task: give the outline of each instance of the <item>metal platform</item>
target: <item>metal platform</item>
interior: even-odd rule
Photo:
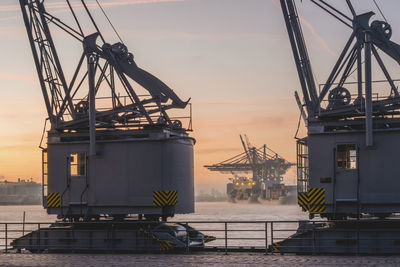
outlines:
[[[184,251],[188,248],[195,249],[200,249],[204,248],[204,235],[187,225],[175,223],[143,222],[134,221],[132,222],[107,222],[66,223],[56,223],[48,227],[39,228],[12,241],[11,246],[18,251],[25,250],[35,253],[39,252],[62,253],[83,253],[87,252],[96,253],[102,253],[106,252],[113,253],[153,252]]]
[[[396,218],[388,220],[352,220],[328,222],[315,220],[299,221],[185,221],[164,223],[139,221],[119,222],[111,221],[104,223],[85,222],[81,223],[0,223],[0,252],[13,253],[45,252],[54,253],[184,253],[202,251],[227,253],[244,252],[271,254],[349,255],[400,255],[400,220]]]
[[[309,221],[301,223],[297,232],[288,238],[281,241],[275,242],[270,246],[270,250],[279,253],[314,254],[318,255],[325,254],[364,255],[396,255],[400,254],[400,220],[345,220],[347,221],[321,222],[311,222]]]

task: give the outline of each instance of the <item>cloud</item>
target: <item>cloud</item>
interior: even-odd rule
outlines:
[[[126,1],[109,1],[101,2],[101,4],[103,7],[110,6],[110,7],[128,5],[147,4],[163,3],[178,2],[183,2],[187,0],[132,0],[128,1],[128,0]],[[92,4],[92,6],[97,6],[97,4]]]
[[[23,37],[25,32],[26,32],[25,29],[19,26],[0,26],[0,36],[2,36],[2,40],[8,40],[6,41],[13,40],[20,40],[22,35]],[[1,17],[0,20],[1,21],[2,21]]]
[[[315,30],[311,24],[306,20],[303,17],[299,16],[299,18],[302,24],[306,26],[306,27],[311,33],[315,39],[320,45],[324,51],[325,51],[334,57],[335,57],[339,56],[332,50],[330,48],[327,44],[327,43]]]
[[[107,0],[109,1],[99,1],[102,7],[114,7],[134,5],[152,4],[165,3],[184,2],[189,0],[133,0],[117,1],[113,1]],[[67,4],[63,0],[63,2],[48,3],[47,2],[45,6],[47,10],[52,10],[58,13],[62,13],[69,12],[69,8]],[[20,11],[20,5],[4,5],[0,7],[0,12],[15,12]],[[6,21],[18,19],[21,19],[21,16],[11,16],[5,17],[0,18],[0,21]],[[75,11],[79,10],[83,10],[83,6],[78,3],[71,3],[71,4]],[[86,3],[89,8],[95,9],[99,8],[97,3]]]
[[[209,148],[204,148],[196,149],[195,152],[197,154],[204,154],[208,155],[214,153],[227,153],[229,152],[234,154],[234,153],[238,151],[238,147],[213,147]],[[239,154],[238,152],[237,154]]]
[[[312,35],[315,39],[320,45],[324,51],[335,57],[339,56],[332,50],[330,48],[327,44],[327,43],[315,30],[311,23],[306,20],[305,18],[298,14],[300,22],[310,31]],[[281,7],[279,0],[272,0],[272,3],[277,7],[280,9]]]
[[[269,95],[271,96],[258,97],[254,96],[246,97],[226,97],[222,100],[223,99],[216,100],[210,99],[212,100],[206,99],[208,100],[193,100],[192,103],[198,105],[234,105],[249,106],[253,106],[253,107],[259,104],[267,104],[270,106],[275,104],[282,105],[282,102],[292,101],[294,98],[290,95],[277,96]]]
[[[261,32],[257,33],[236,32],[218,33],[204,33],[182,32],[144,32],[132,33],[132,31],[124,31],[126,32],[121,32],[123,36],[132,39],[160,40],[172,39],[179,40],[193,40],[195,41],[202,40],[254,40],[263,41],[268,40],[269,42],[282,40],[282,36],[280,35],[273,34]]]
[[[11,16],[9,17],[4,17],[0,18],[0,21],[7,21],[16,19],[20,19],[23,17],[19,16]],[[0,12],[2,11],[0,6]]]
[[[29,150],[32,148],[30,147],[25,144],[17,144],[15,145],[8,145],[0,146],[0,150],[2,151],[17,150],[15,149],[24,150]]]
[[[272,36],[271,34],[261,33],[231,33],[209,34],[199,34],[180,32],[176,32],[174,33],[166,34],[165,36],[161,36],[161,39],[165,38],[178,39],[183,39],[188,40],[186,39],[199,40],[213,40],[217,39],[226,40],[243,39],[264,40],[278,39],[278,37],[276,36]],[[154,36],[154,34],[151,35]],[[160,36],[157,37],[160,38]]]
[[[108,7],[125,6],[129,5],[150,4],[162,3],[179,2],[183,2],[188,0],[133,0],[117,1],[113,1],[107,0],[109,1],[99,1],[102,7]],[[46,3],[45,5],[46,9],[64,9],[68,8],[68,5],[64,1],[60,2]],[[0,6],[0,12],[20,11],[20,6],[18,5],[2,5],[4,6]],[[98,8],[98,7],[97,3],[87,3],[88,8],[89,7]],[[80,4],[76,3],[71,3],[72,6],[76,8],[82,8],[84,7]],[[65,11],[69,11],[68,9]]]
[[[17,74],[5,72],[0,72],[0,80],[4,80],[17,81],[31,84],[37,82],[37,80],[35,77],[31,76]]]

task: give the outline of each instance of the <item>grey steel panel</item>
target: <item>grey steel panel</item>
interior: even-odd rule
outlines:
[[[145,213],[160,214],[161,208],[153,206],[153,191],[162,190],[176,190],[178,194],[178,203],[175,207],[175,213],[187,213],[194,212],[194,182],[193,159],[193,140],[188,138],[164,138],[159,140],[151,139],[136,140],[102,141],[97,144],[98,155],[88,159],[87,178],[89,187],[85,190],[86,185],[85,176],[73,177],[68,177],[67,158],[70,153],[82,152],[89,153],[89,143],[48,143],[48,192],[55,192],[64,193],[62,199],[62,209],[49,209],[48,212],[57,214],[64,213],[80,214],[82,210],[87,211],[85,206],[78,203],[86,203],[93,214],[102,211],[107,211],[112,214]],[[68,188],[68,179],[70,180]]]

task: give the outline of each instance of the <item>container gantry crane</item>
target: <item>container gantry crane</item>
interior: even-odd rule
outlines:
[[[258,201],[258,198],[265,199],[278,199],[281,197],[286,196],[287,192],[285,186],[282,182],[282,177],[293,164],[284,159],[265,145],[259,148],[252,146],[246,135],[240,135],[241,142],[244,150],[245,151],[233,157],[219,163],[211,165],[203,166],[211,171],[215,171],[223,173],[230,173],[234,175],[234,178],[230,178],[231,182],[227,184],[227,193],[229,198],[233,201],[237,199],[247,199],[251,202]],[[240,177],[242,173],[252,173],[252,178]]]

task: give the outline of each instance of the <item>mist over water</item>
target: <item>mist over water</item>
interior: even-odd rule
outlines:
[[[307,213],[302,212],[300,208],[296,205],[285,205],[258,203],[253,204],[243,203],[215,202],[196,202],[196,206],[195,213],[189,214],[178,214],[169,220],[178,221],[214,221],[219,220],[226,221],[246,221],[285,220],[300,220],[307,219],[308,217]],[[57,219],[55,215],[48,215],[43,207],[39,205],[33,206],[0,206],[0,222],[22,222],[23,218],[23,213],[25,210],[26,222],[53,222]]]
[[[191,214],[178,214],[174,217],[169,219],[169,221],[178,221],[183,222],[188,221],[192,227],[199,230],[205,234],[216,237],[216,240],[207,244],[207,246],[224,246],[224,221],[231,221],[227,226],[229,230],[229,246],[236,246],[261,247],[265,246],[265,221],[291,221],[304,220],[308,219],[308,215],[302,211],[297,205],[280,205],[277,203],[260,203],[250,204],[246,202],[231,203],[229,202],[196,202],[196,212]],[[37,230],[37,223],[45,223],[40,226],[45,228],[48,224],[56,221],[56,215],[48,215],[42,206],[38,205],[34,206],[0,206],[0,223],[11,222],[19,223],[14,225],[9,225],[9,230],[13,230],[9,237],[10,240],[22,236],[22,229],[25,229],[25,234],[31,231]],[[288,229],[291,231],[277,232],[276,237],[280,240],[294,234],[298,226],[298,222],[290,223],[281,222],[283,223],[274,223],[274,229]],[[24,210],[25,212],[26,223],[34,223],[22,226]],[[271,230],[269,226],[268,232],[268,236],[271,237]],[[4,242],[0,240],[0,246],[4,245]],[[247,223],[236,223],[241,221]],[[251,223],[254,221],[258,221],[258,223]],[[207,222],[205,223],[195,223],[197,222]]]

